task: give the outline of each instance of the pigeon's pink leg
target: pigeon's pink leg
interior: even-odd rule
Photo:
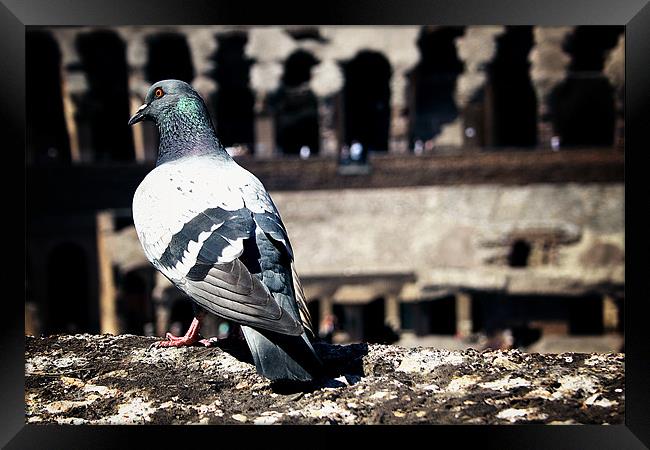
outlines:
[[[187,332],[183,337],[179,337],[175,336],[168,332],[166,335],[167,340],[158,342],[157,345],[159,347],[173,347],[190,346],[198,342],[204,343],[201,341],[199,341],[199,332],[201,324],[200,318],[195,317],[192,322]]]

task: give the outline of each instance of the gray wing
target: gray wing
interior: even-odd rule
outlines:
[[[233,255],[232,243],[249,238],[253,235],[256,225],[251,211],[244,207],[234,211],[217,208],[207,210],[186,224],[172,239],[169,255],[174,253],[173,248],[183,249],[183,255],[187,249],[183,244],[198,240],[198,235],[209,230],[210,234],[197,249],[196,261],[178,285],[201,306],[211,312],[225,318],[239,323],[290,335],[300,335],[303,331],[302,326],[286,311],[280,307],[264,284],[238,259],[242,252]],[[166,253],[161,258],[161,262],[169,264]],[[232,258],[223,258],[227,254],[232,254]],[[175,240],[178,244],[173,246]],[[176,254],[181,255],[177,249]]]
[[[202,307],[215,314],[238,323],[289,335],[300,335],[303,331],[302,326],[280,307],[259,279],[251,275],[247,268],[237,258],[229,263],[212,265],[203,279],[198,278],[194,279],[188,278],[182,289],[187,293]]]
[[[253,209],[253,217],[255,222],[264,233],[279,244],[283,251],[285,251],[291,262],[291,266],[289,270],[291,276],[294,295],[303,328],[310,333],[313,338],[315,336],[310,314],[307,307],[305,294],[303,289],[295,267],[294,256],[286,228],[283,223],[279,213],[269,194],[264,188],[259,180],[253,177],[255,182],[248,185],[249,189],[243,191],[244,198],[249,200],[245,203]]]

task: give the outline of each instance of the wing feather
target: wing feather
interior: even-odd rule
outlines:
[[[293,262],[291,265],[294,291],[296,299],[299,309],[300,316],[303,328],[310,333],[312,338],[316,336],[315,335],[313,328],[311,315],[307,307],[306,298],[302,285],[295,268],[295,264]]]
[[[291,317],[286,311],[279,306],[263,283],[256,277],[252,276],[240,260],[236,259],[226,264],[215,264],[204,280],[187,280],[178,286],[206,309],[227,319],[233,320],[242,324],[253,326],[288,335],[299,335],[303,333],[302,325]],[[242,277],[229,284],[221,274],[231,274],[237,271]],[[244,294],[240,292],[242,288],[237,282],[242,279],[247,279],[247,283],[250,283],[250,291]]]

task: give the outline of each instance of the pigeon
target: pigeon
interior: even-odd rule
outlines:
[[[194,301],[195,317],[186,334],[180,338],[167,332],[166,340],[157,342],[157,347],[179,347],[199,343],[208,344],[199,334],[202,320],[210,313],[239,324],[258,372],[272,381],[313,381],[323,365],[312,345],[315,336],[302,287],[295,268],[293,249],[277,208],[260,180],[235,162],[218,140],[206,106],[200,95],[187,83],[177,80],[163,80],[151,85],[143,104],[129,120],[129,125],[148,120],[154,122],[159,132],[159,145],[156,167],[146,175],[134,194],[132,208],[134,225],[145,255],[152,265]]]

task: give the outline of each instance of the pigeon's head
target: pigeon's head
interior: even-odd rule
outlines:
[[[132,125],[141,121],[152,121],[159,125],[167,120],[177,119],[179,117],[188,116],[188,118],[199,121],[207,116],[207,110],[203,101],[199,95],[188,83],[178,80],[169,79],[160,81],[152,85],[148,91],[143,104],[129,120],[128,124]]]

